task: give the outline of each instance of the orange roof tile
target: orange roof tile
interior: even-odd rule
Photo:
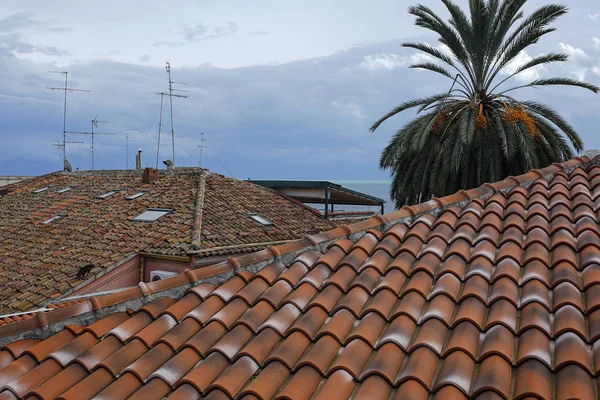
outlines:
[[[18,330],[28,326],[25,320],[0,328],[0,341],[7,344],[0,351],[0,396],[19,398],[35,395],[41,398],[105,397],[114,398],[358,398],[556,398],[597,399],[600,362],[600,167],[597,160],[581,159],[462,194],[451,203],[445,198],[225,262],[208,271],[185,271],[186,283],[176,279],[118,294],[102,296],[36,316],[34,330]],[[89,311],[62,314],[62,320],[53,314],[88,303]],[[64,326],[75,318],[97,321],[86,327]],[[40,338],[14,340],[15,334]],[[122,312],[135,304],[138,311]],[[540,205],[547,211],[539,220]]]

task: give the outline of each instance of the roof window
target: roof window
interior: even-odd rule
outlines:
[[[57,220],[61,219],[66,215],[62,214],[59,214],[61,215],[57,215],[49,219],[42,222],[41,224],[46,225],[51,223]]]
[[[126,200],[133,200],[139,198],[149,192],[147,191],[142,191],[135,194],[125,197]]]
[[[249,214],[249,217],[260,224],[264,226],[270,226],[274,225],[271,221],[257,214]]]
[[[132,219],[132,221],[145,222],[151,222],[155,221],[160,218],[173,212],[173,209],[155,208],[148,208],[147,210],[138,215]]]
[[[35,193],[41,193],[48,190],[50,188],[48,187],[45,187],[38,189],[32,192]]]
[[[117,193],[119,191],[115,190],[111,190],[111,191],[105,193],[99,196],[98,197],[98,198],[103,199],[107,198]]]
[[[66,187],[62,189],[57,191],[56,193],[61,194],[71,190],[71,187]]]

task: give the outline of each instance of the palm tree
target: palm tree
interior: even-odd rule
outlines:
[[[529,83],[507,88],[503,86],[516,75],[540,65],[567,61],[567,54],[552,53],[540,55],[514,69],[515,59],[529,46],[537,43],[540,38],[556,29],[548,26],[568,11],[564,5],[548,5],[540,8],[525,18],[521,10],[527,0],[469,0],[469,16],[450,0],[441,0],[451,15],[447,23],[426,6],[420,5],[409,8],[409,13],[416,17],[416,24],[437,33],[442,46],[436,48],[423,43],[402,43],[403,47],[415,49],[424,53],[433,61],[420,63],[410,66],[440,74],[453,81],[448,92],[411,100],[401,104],[377,121],[371,128],[373,132],[387,119],[407,109],[417,108],[418,116],[403,127],[394,135],[382,153],[379,167],[391,170],[392,181],[390,193],[397,206],[422,202],[434,196],[443,196],[461,189],[476,187],[486,182],[492,182],[558,161],[568,160],[574,155],[571,145],[579,153],[583,148],[583,143],[571,125],[550,107],[535,101],[520,101],[510,96],[512,91],[523,88],[560,85],[581,87],[597,93],[599,88],[581,81],[565,78],[536,79]],[[509,72],[505,78],[500,74]]]

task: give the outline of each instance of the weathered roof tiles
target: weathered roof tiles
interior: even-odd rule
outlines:
[[[33,178],[5,187],[8,193],[0,196],[0,284],[3,289],[0,293],[0,315],[38,308],[87,284],[90,277],[97,277],[142,252],[154,255],[166,255],[190,258],[189,251],[197,251],[194,257],[239,254],[260,250],[273,243],[281,243],[332,228],[335,224],[320,217],[317,212],[288,199],[269,189],[195,168],[179,168],[160,172],[152,183],[143,183],[141,171],[81,171],[70,173],[59,172]],[[170,209],[174,211],[152,222],[136,222],[131,219],[150,208]],[[249,213],[257,213],[272,221],[274,226],[264,227],[249,218]],[[94,266],[84,280],[78,273],[80,268],[90,263]],[[147,193],[130,201],[126,198],[141,192]],[[42,225],[58,215],[66,215],[60,219]],[[34,192],[41,187],[50,188],[40,193]],[[104,193],[115,192],[110,196],[101,198]],[[72,190],[60,193],[67,186]]]

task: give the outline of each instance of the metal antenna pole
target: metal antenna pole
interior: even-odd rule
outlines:
[[[92,127],[91,132],[71,131],[67,132],[69,133],[78,134],[89,134],[91,135],[92,143],[91,149],[92,163],[92,171],[95,170],[95,147],[94,136],[97,135],[113,135],[116,133],[112,133],[96,132],[94,131],[94,127],[98,127],[99,122],[100,123],[107,123],[110,121],[102,121],[97,119],[98,115],[92,120],[91,121]]]
[[[131,131],[138,131],[138,129],[134,128],[127,128],[125,129],[126,131],[126,170],[130,169],[129,168],[128,159],[128,132]]]
[[[91,137],[92,143],[91,147],[92,163],[92,170],[93,172],[95,168],[94,159],[94,120],[92,120],[91,133]],[[94,118],[97,119],[97,118],[98,117]]]
[[[67,103],[67,99],[68,77],[68,71],[64,71],[65,79],[64,101],[64,105],[63,126],[63,143],[66,142],[66,121]],[[63,160],[66,160],[66,146],[64,146],[63,151]]]
[[[172,137],[172,150],[173,164],[176,165],[175,162],[175,152],[174,131],[173,111],[172,100],[172,96],[173,88],[172,90],[171,72],[170,63],[166,61],[166,68],[168,73],[169,83],[169,90],[170,112],[171,131]]]
[[[202,165],[202,156],[203,150],[204,148],[208,148],[209,147],[205,146],[205,142],[207,142],[207,141],[204,136],[205,134],[206,133],[202,132],[198,134],[202,135],[201,136],[201,144],[198,146],[200,149],[199,166],[201,169]]]
[[[162,96],[169,96],[170,110],[171,133],[172,139],[172,159],[173,165],[175,165],[175,150],[174,129],[173,108],[172,97],[186,98],[190,97],[186,95],[175,94],[172,92],[187,92],[186,90],[174,89],[172,84],[186,84],[181,82],[175,82],[171,80],[171,67],[169,62],[166,62],[166,70],[168,74],[169,88],[168,93],[162,92],[158,92],[155,94],[159,94]],[[158,166],[158,156],[157,158],[157,168]],[[162,112],[161,115],[162,118]]]
[[[60,90],[64,91],[64,99],[63,122],[63,138],[62,145],[57,147],[63,151],[63,165],[66,160],[66,143],[81,143],[79,142],[67,142],[66,133],[67,133],[66,128],[67,106],[67,92],[72,92],[76,91],[83,92],[90,92],[90,90],[78,89],[73,89],[68,87],[68,71],[49,71],[50,73],[63,74],[65,77],[65,84],[64,88],[54,87],[48,87],[46,88],[53,91],[56,90]]]
[[[159,156],[160,144],[160,140],[162,124],[163,106],[164,100],[164,96],[162,92],[161,95],[161,99],[160,114],[159,121],[158,140],[157,149],[156,166],[157,171],[158,169]]]

